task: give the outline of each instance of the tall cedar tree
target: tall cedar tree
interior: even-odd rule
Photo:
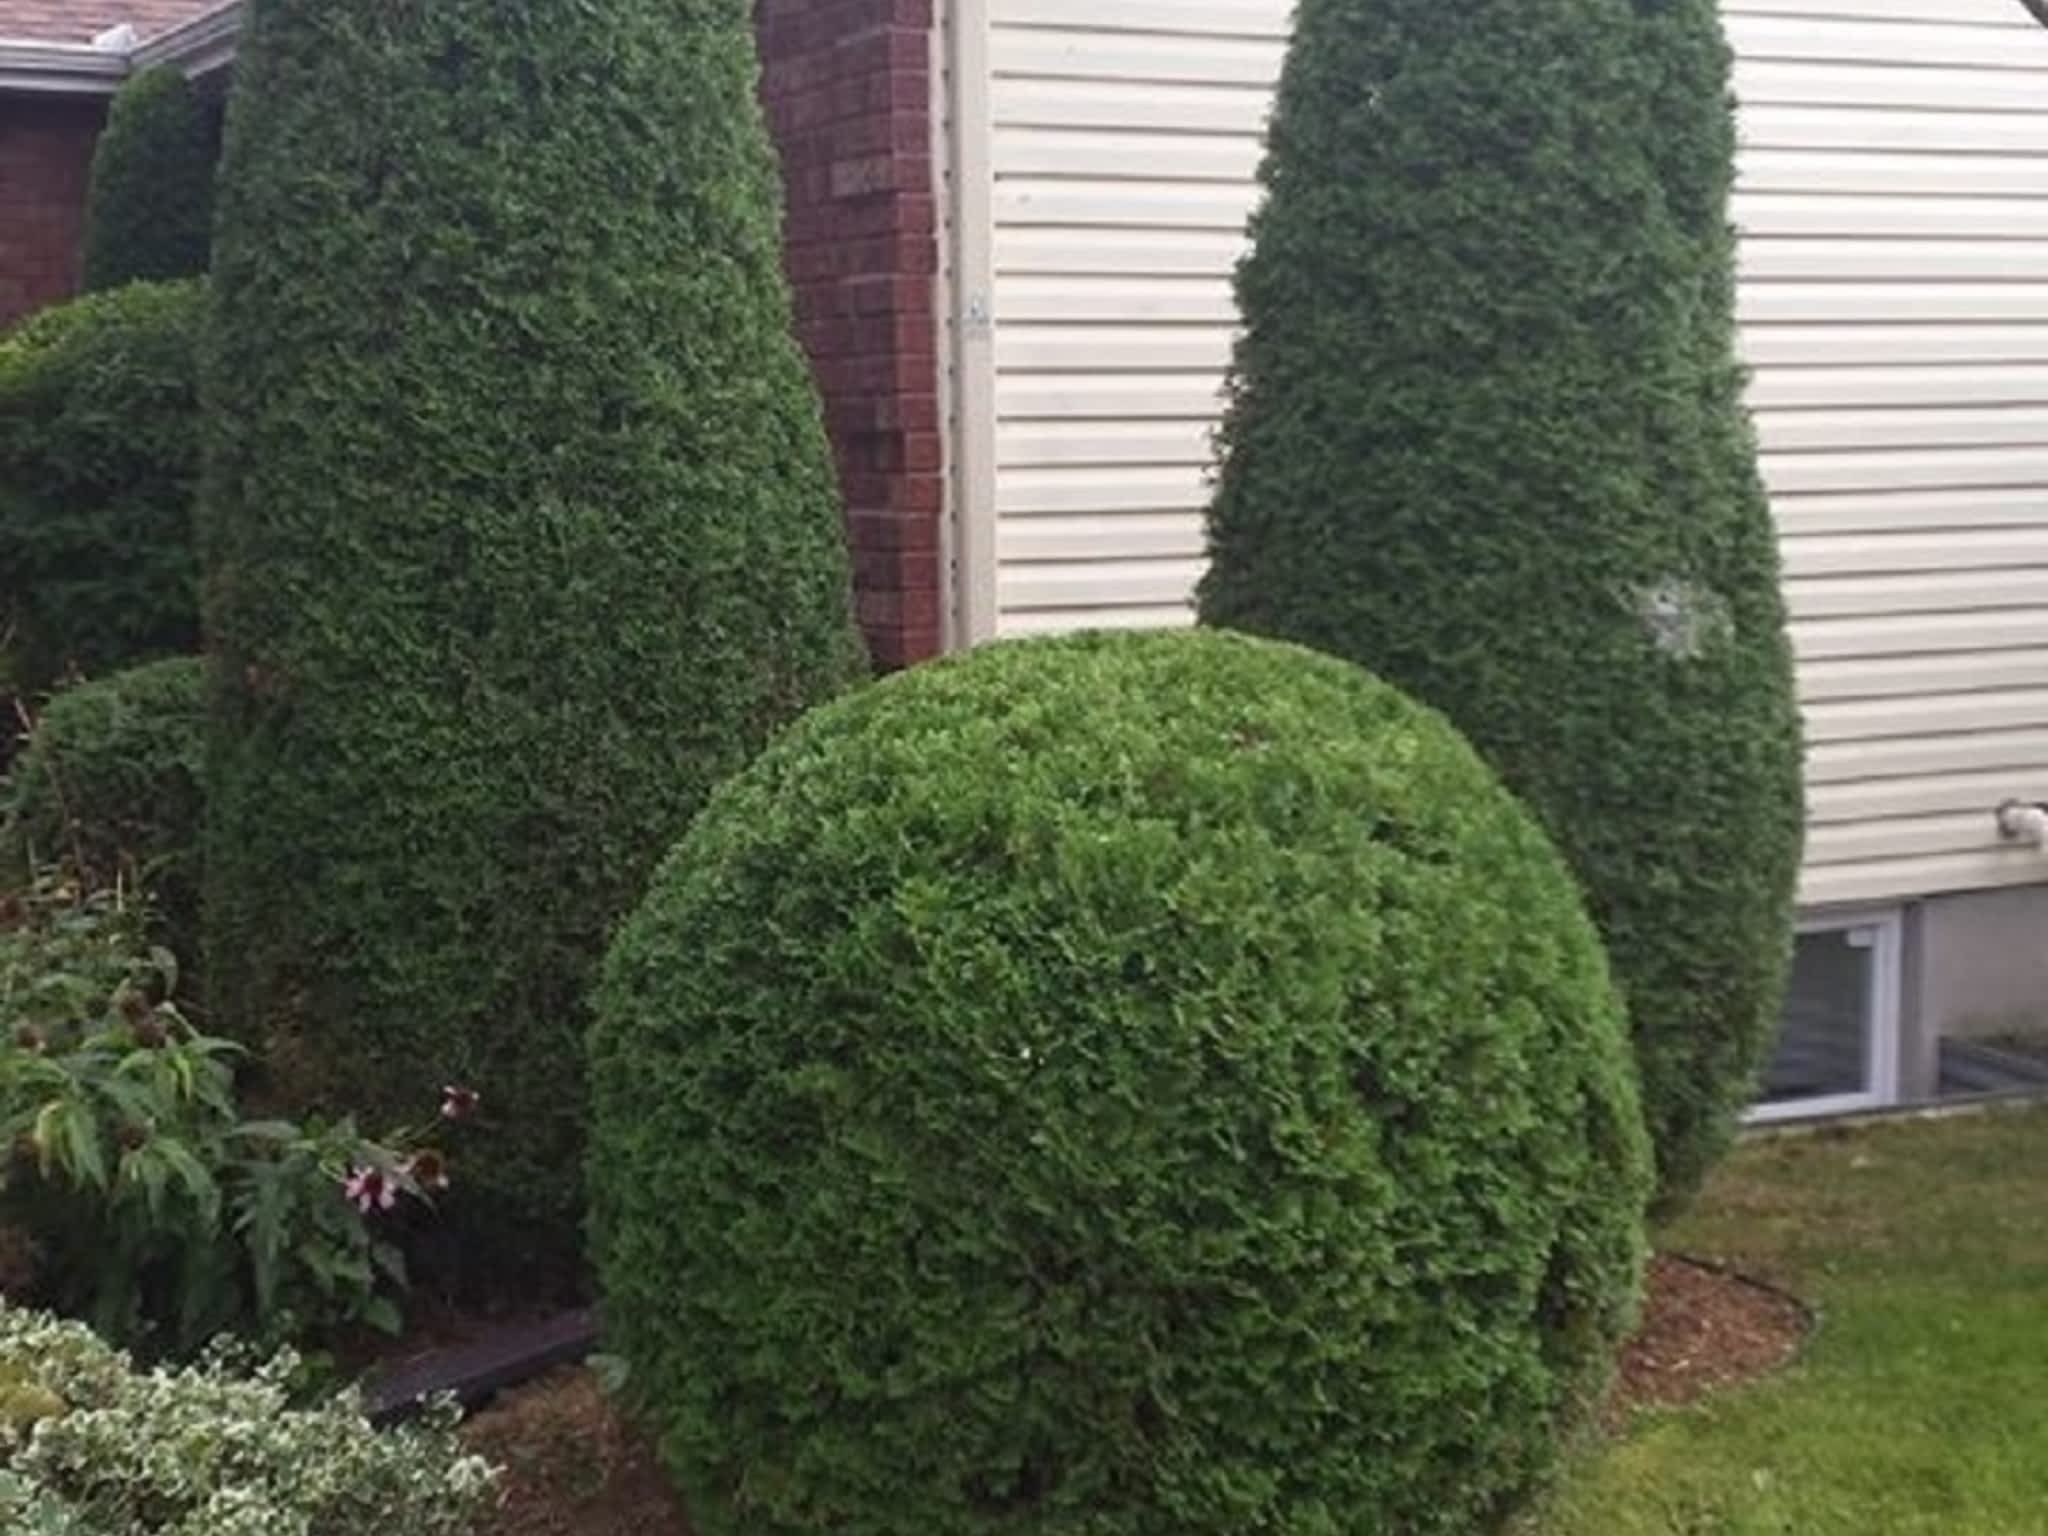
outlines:
[[[772,731],[863,672],[830,454],[781,271],[778,173],[755,93],[757,66],[747,0],[254,0],[229,113],[215,263],[217,313],[203,375],[211,422],[201,518],[209,636],[219,658],[211,727],[206,921],[215,1007],[233,1032],[262,1041],[283,1094],[386,1122],[459,1083],[481,1093],[481,1117],[447,1209],[473,1262],[504,1251],[567,1257],[578,1224],[586,984],[609,931],[714,783],[744,763]]]
[[[208,266],[217,136],[212,113],[179,69],[163,65],[139,72],[116,93],[92,162],[83,248],[83,285],[91,292],[139,280],[163,280],[203,274]]]
[[[1236,285],[1248,327],[1237,351],[1200,604],[1204,621],[1298,640],[1356,660],[1446,711],[1537,811],[1580,875],[1629,1007],[1665,1206],[1682,1201],[1724,1147],[1774,1030],[1784,980],[1801,838],[1800,742],[1773,530],[1739,393],[1727,203],[1734,147],[1726,45],[1710,0],[1302,0],[1261,175],[1268,194]]]

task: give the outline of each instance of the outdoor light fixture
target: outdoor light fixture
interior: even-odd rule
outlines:
[[[2048,804],[2010,799],[2001,804],[1995,813],[2000,836],[2006,840],[2028,842],[2038,849],[2048,850]]]

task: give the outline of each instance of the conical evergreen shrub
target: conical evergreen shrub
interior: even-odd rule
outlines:
[[[254,0],[229,112],[215,262],[218,315],[204,375],[212,425],[201,518],[209,632],[219,660],[210,754],[207,924],[216,1010],[240,1034],[262,1038],[283,1091],[384,1121],[444,1083],[479,1091],[481,1132],[446,1204],[530,1255],[568,1250],[577,1223],[585,984],[610,929],[716,781],[744,762],[772,730],[862,671],[836,490],[813,384],[795,343],[780,256],[778,177],[754,90],[757,68],[746,0],[435,0]]]
[[[138,280],[166,280],[205,273],[208,263],[217,133],[207,106],[179,69],[162,65],[139,72],[115,94],[92,162],[83,250],[83,283],[90,292]]]
[[[1268,195],[1237,283],[1247,329],[1237,353],[1200,608],[1206,622],[1295,639],[1356,660],[1449,713],[1539,814],[1585,884],[1630,1011],[1666,1204],[1690,1191],[1724,1144],[1775,1026],[1801,840],[1800,748],[1774,536],[1739,395],[1727,205],[1733,150],[1725,42],[1709,0],[1301,0],[1262,173]]]

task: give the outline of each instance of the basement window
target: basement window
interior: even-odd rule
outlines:
[[[1801,925],[1776,1049],[1763,1078],[1761,1095],[1749,1118],[1756,1122],[1839,1114],[1887,1106],[1898,1100],[1901,921],[1896,911],[1811,919]]]

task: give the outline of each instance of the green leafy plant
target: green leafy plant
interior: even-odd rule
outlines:
[[[202,275],[208,262],[216,136],[208,107],[180,68],[168,65],[143,69],[123,84],[110,105],[107,124],[95,147],[88,197],[82,265],[85,289],[96,292],[139,280],[157,281]]]
[[[1120,1536],[1367,1532],[1462,1536],[1493,1530],[1547,1474],[1561,1438],[1600,1392],[1634,1303],[1649,1166],[1621,1013],[1575,884],[1539,828],[1444,721],[1348,664],[1290,646],[1201,631],[996,645],[901,674],[810,714],[711,798],[611,950],[593,1033],[593,1222],[608,1339],[704,1536],[987,1536],[1028,1531]]]
[[[406,1427],[379,1433],[368,1424],[351,1393],[308,1405],[298,1399],[301,1362],[288,1351],[248,1368],[233,1354],[212,1353],[191,1367],[142,1369],[76,1322],[0,1304],[0,1528],[32,1536],[467,1536],[492,1499],[498,1473],[482,1458],[464,1453],[453,1432],[456,1410],[444,1401]]]
[[[1236,285],[1242,316],[1200,602],[1204,623],[1291,639],[1358,662],[1447,714],[1537,814],[1583,884],[1629,1013],[1665,1207],[1681,1202],[1730,1140],[1780,1016],[1802,839],[1801,745],[1776,539],[1741,398],[1728,201],[1735,143],[1726,46],[1714,0],[1301,0],[1268,137],[1263,202]]]
[[[789,720],[862,674],[840,500],[815,388],[793,333],[779,229],[779,181],[760,106],[750,8],[736,0],[383,4],[255,0],[240,41],[219,189],[203,511],[209,639],[217,658],[208,762],[207,982],[221,1032],[259,1047],[286,1102],[401,1116],[414,1082],[472,1082],[516,1132],[465,1183],[459,1250],[478,1283],[571,1280],[581,1268],[582,1057],[589,985],[611,931],[713,786]]]
[[[401,1196],[420,1199],[445,1182],[445,1164],[416,1131],[373,1142],[350,1119],[293,1121],[244,1117],[235,1097],[240,1046],[194,1030],[176,1005],[177,963],[168,950],[144,943],[133,901],[119,890],[90,891],[47,875],[9,902],[0,942],[0,1090],[0,1220],[26,1235],[35,1250],[36,1299],[88,1320],[107,1337],[156,1352],[187,1353],[225,1330],[272,1344],[360,1323],[395,1332],[401,1321],[392,1296],[406,1284],[402,1254],[375,1226]]]
[[[133,284],[43,311],[0,339],[0,689],[33,699],[75,672],[92,676],[146,659],[193,652],[198,640],[197,558],[191,525],[200,443],[196,346],[206,301],[203,282]]]

